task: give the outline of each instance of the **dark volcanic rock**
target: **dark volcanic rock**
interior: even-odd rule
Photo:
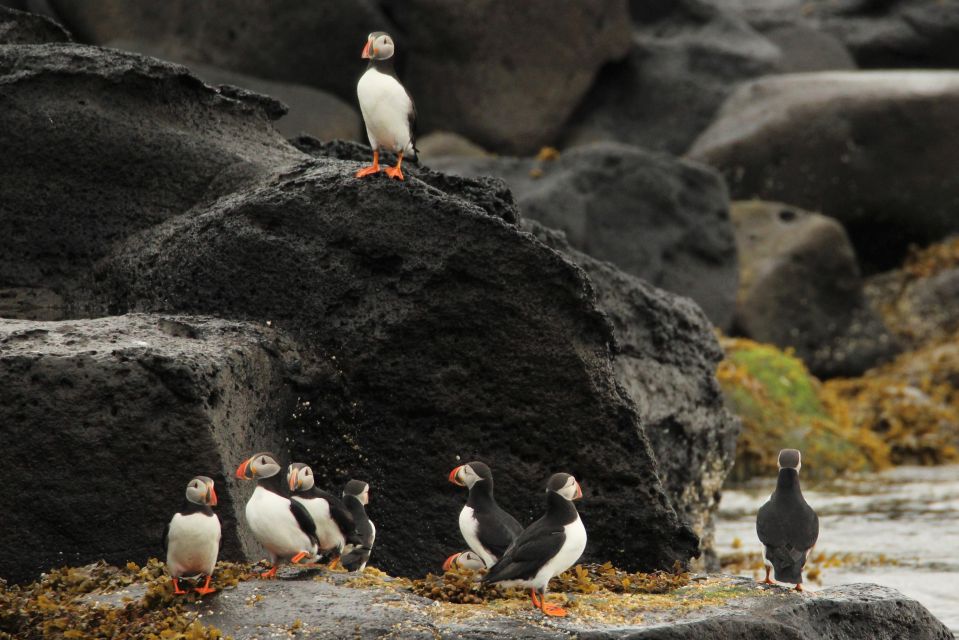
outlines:
[[[223,524],[222,556],[236,558],[255,549],[245,528],[238,525],[246,494],[237,495],[229,478],[237,462],[252,449],[261,450],[280,445],[279,433],[272,428],[278,414],[288,414],[296,400],[285,381],[286,371],[296,365],[297,355],[290,342],[267,328],[236,322],[190,317],[133,315],[110,318],[57,322],[0,320],[0,422],[3,426],[4,485],[16,489],[0,492],[0,512],[5,513],[0,533],[0,576],[15,580],[32,579],[47,568],[104,558],[118,564],[162,555],[162,535],[167,521],[181,504],[186,484],[193,475],[204,474],[215,479],[220,504],[216,510]]]
[[[542,511],[544,481],[551,472],[564,468],[582,478],[586,493],[582,513],[593,542],[587,555],[634,568],[668,567],[697,553],[697,537],[678,519],[656,474],[656,464],[634,409],[615,379],[610,349],[614,338],[581,270],[505,220],[473,202],[471,191],[454,186],[481,183],[454,179],[442,190],[419,178],[413,165],[404,184],[379,175],[359,181],[352,176],[361,163],[322,157],[158,227],[132,240],[98,269],[102,294],[121,307],[201,312],[267,321],[293,334],[315,358],[301,388],[302,404],[285,426],[294,456],[309,461],[327,487],[347,474],[368,480],[374,488],[373,521],[385,523],[373,561],[395,573],[414,574],[437,568],[445,554],[463,547],[454,523],[464,496],[445,480],[456,460],[479,458],[490,462],[497,474],[498,499],[526,522]],[[359,145],[318,145],[317,153],[364,155]]]
[[[302,157],[271,128],[268,114],[283,109],[274,101],[254,95],[227,97],[204,85],[183,67],[133,54],[69,44],[0,47],[0,149],[0,227],[9,231],[0,254],[0,297],[31,290],[46,301],[59,296],[63,305],[60,318],[84,299],[76,293],[86,286],[92,263],[109,252],[111,245],[142,229],[230,191],[247,180],[262,176]],[[24,309],[25,317],[51,317],[47,310]]]
[[[597,260],[570,247],[564,235],[527,220],[523,225],[546,244],[568,256],[586,271],[596,291],[598,305],[609,317],[617,343],[614,366],[617,378],[634,402],[658,460],[661,480],[680,513],[699,536],[706,564],[718,566],[713,549],[713,516],[718,506],[723,483],[734,462],[736,441],[740,428],[740,422],[725,409],[723,397],[715,377],[716,368],[723,355],[710,323],[700,308],[690,300],[655,288],[640,279],[618,270],[610,263]]]
[[[959,229],[959,175],[952,168],[959,165],[959,147],[945,131],[959,130],[959,72],[873,72],[798,74],[769,77],[746,84],[730,97],[715,121],[696,142],[688,156],[722,169],[734,199],[758,198],[789,203],[836,218],[844,224],[867,273],[899,263],[909,243],[925,245]]]
[[[721,178],[704,166],[633,147],[608,143],[572,149],[553,161],[541,162],[516,158],[448,158],[431,160],[431,165],[456,174],[473,176],[492,175],[506,179],[524,216],[565,232],[572,246],[600,260],[608,260],[627,273],[641,277],[656,286],[693,298],[717,326],[727,328],[733,313],[737,279],[735,243],[728,215],[728,196]]]
[[[0,6],[0,45],[53,43],[58,42],[67,42],[71,40],[69,33],[61,26],[51,19],[31,13],[15,10]]]
[[[855,253],[843,228],[836,220],[781,203],[757,201],[733,202],[731,214],[736,232],[740,269],[740,287],[737,299],[735,325],[737,332],[758,341],[792,349],[815,375],[822,377],[858,375],[897,352],[896,343],[877,315],[865,301],[862,280]]]

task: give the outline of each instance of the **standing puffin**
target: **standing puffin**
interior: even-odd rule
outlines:
[[[369,504],[369,485],[365,482],[358,480],[350,480],[343,489],[343,502],[352,515],[356,526],[356,531],[359,537],[359,543],[355,545],[348,545],[342,557],[342,564],[348,571],[361,571],[365,568],[370,556],[376,534],[375,526],[366,513],[365,506]]]
[[[356,542],[360,539],[355,532],[355,523],[350,512],[339,498],[316,487],[314,474],[309,466],[303,463],[292,463],[288,468],[287,478],[293,501],[303,505],[309,513],[315,526],[316,535],[320,554],[331,554],[330,568],[336,567],[347,542]]]
[[[552,475],[547,484],[547,510],[545,515],[520,533],[501,558],[482,579],[482,583],[498,583],[507,587],[529,587],[532,604],[550,616],[566,616],[564,608],[546,602],[545,597],[549,580],[570,568],[580,557],[585,549],[587,538],[586,532],[573,501],[582,497],[581,487],[571,474],[559,473]]]
[[[758,511],[756,525],[758,537],[765,547],[765,583],[772,584],[769,570],[774,569],[776,581],[796,584],[796,591],[802,591],[802,572],[808,553],[818,540],[819,522],[817,514],[805,501],[800,488],[799,473],[801,466],[801,452],[794,449],[785,449],[780,452],[778,462],[779,468],[777,486],[770,498]]]
[[[454,468],[449,475],[449,481],[460,486],[466,486],[469,490],[468,499],[459,516],[459,525],[461,533],[471,550],[483,560],[487,568],[495,564],[522,530],[522,525],[512,516],[499,507],[494,498],[493,478],[490,468],[482,462],[474,461]],[[448,569],[456,559],[457,554],[453,554],[444,563],[444,570]]]
[[[164,535],[164,547],[166,551],[166,565],[172,578],[175,594],[180,595],[187,593],[178,585],[178,579],[186,575],[206,575],[205,586],[194,589],[202,595],[213,593],[215,589],[210,588],[210,583],[218,555],[221,537],[221,527],[219,519],[213,512],[212,507],[217,505],[217,498],[214,488],[214,480],[205,476],[196,476],[189,481],[186,490],[186,499],[180,510],[175,514],[167,525]]]
[[[414,127],[416,112],[413,100],[398,79],[393,67],[394,44],[392,38],[386,32],[374,32],[369,34],[366,44],[362,52],[362,58],[370,60],[369,67],[357,83],[357,95],[373,154],[373,164],[356,172],[356,177],[360,178],[380,172],[379,153],[380,148],[399,154],[396,166],[385,169],[386,174],[392,179],[405,180],[401,169],[404,153],[415,155]]]
[[[236,477],[242,479],[256,479],[256,487],[245,508],[246,520],[255,538],[269,553],[272,566],[270,570],[261,574],[261,578],[274,579],[280,563],[286,561],[295,564],[306,558],[311,560],[317,553],[318,547],[315,524],[308,511],[303,505],[284,496],[280,465],[271,453],[262,452],[248,458],[236,469]]]

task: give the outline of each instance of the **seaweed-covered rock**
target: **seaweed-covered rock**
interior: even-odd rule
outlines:
[[[742,85],[727,101],[714,122],[695,143],[688,155],[722,170],[734,199],[759,198],[784,202],[821,212],[842,222],[868,272],[894,266],[901,260],[909,243],[927,244],[959,230],[959,175],[951,169],[959,163],[959,147],[943,132],[959,129],[959,73],[944,71],[842,72],[771,76]]]
[[[33,44],[67,42],[71,40],[69,33],[59,24],[45,16],[0,6],[0,45]]]
[[[728,196],[720,177],[704,166],[630,146],[605,143],[574,148],[560,155],[542,154],[543,159],[507,158],[446,158],[430,160],[430,165],[456,174],[470,176],[492,175],[506,179],[524,216],[565,232],[571,246],[667,290],[695,299],[716,326],[727,327],[733,315],[737,283],[736,246],[728,212]]]
[[[200,473],[214,478],[220,501],[217,512],[223,524],[223,557],[239,557],[244,547],[252,554],[255,549],[240,516],[246,496],[237,494],[229,478],[237,462],[252,449],[263,450],[282,444],[280,434],[272,428],[277,414],[289,414],[296,399],[285,379],[297,360],[295,348],[279,334],[262,326],[199,317],[131,315],[109,318],[55,322],[0,320],[0,422],[3,426],[4,465],[1,482],[9,489],[0,493],[0,512],[5,513],[0,533],[0,576],[18,581],[34,578],[52,567],[104,559],[120,564],[162,554],[162,535],[168,519],[183,502],[183,490],[191,477]]]
[[[862,280],[854,251],[842,226],[834,219],[780,203],[757,201],[733,202],[731,213],[736,235],[739,258],[739,293],[737,297],[735,322],[736,330],[757,341],[791,349],[818,376],[857,375],[896,352],[896,342],[864,298]]]

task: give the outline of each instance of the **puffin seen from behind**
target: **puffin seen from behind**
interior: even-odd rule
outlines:
[[[255,538],[269,553],[272,566],[270,570],[261,574],[261,578],[274,579],[280,563],[288,561],[294,564],[316,556],[318,549],[315,524],[309,513],[303,505],[286,497],[281,474],[281,467],[272,454],[262,451],[242,462],[236,471],[236,477],[245,480],[256,479],[256,487],[245,508],[246,520]]]
[[[405,180],[401,169],[404,154],[415,155],[415,139],[414,128],[416,112],[412,98],[399,81],[393,68],[394,42],[389,34],[380,31],[370,33],[362,53],[362,58],[371,60],[367,69],[357,84],[357,95],[373,154],[373,164],[356,172],[356,177],[361,178],[381,171],[379,163],[379,150],[384,149],[398,154],[397,166],[384,169],[391,179]]]
[[[533,605],[549,616],[566,616],[565,609],[546,602],[545,596],[549,580],[573,566],[583,553],[587,540],[586,530],[572,501],[582,498],[582,488],[571,474],[559,473],[552,475],[547,484],[547,510],[545,515],[521,532],[502,557],[482,579],[482,583],[497,583],[506,587],[528,587]]]
[[[522,526],[515,518],[499,507],[494,498],[494,486],[491,470],[484,462],[473,461],[455,468],[449,473],[449,482],[469,488],[468,499],[459,516],[459,525],[462,536],[472,551],[482,559],[487,568],[495,564],[522,530]],[[444,561],[444,570],[448,569],[457,558],[455,553]]]
[[[818,540],[819,522],[817,514],[805,501],[800,488],[799,473],[801,466],[801,452],[792,448],[780,451],[778,462],[779,469],[777,485],[769,500],[758,510],[756,526],[758,536],[765,548],[765,562],[766,574],[764,582],[771,585],[770,570],[774,569],[775,581],[795,584],[796,591],[802,591],[802,572],[809,552]]]
[[[369,484],[363,481],[352,479],[344,486],[343,501],[353,517],[359,539],[358,544],[352,545],[347,545],[342,557],[342,564],[348,571],[363,571],[367,565],[375,539],[376,533],[375,526],[366,513],[365,506],[369,504]]]
[[[293,463],[288,466],[287,480],[293,501],[303,505],[309,513],[314,523],[319,553],[331,555],[330,568],[335,568],[340,560],[340,556],[348,542],[355,543],[359,541],[353,518],[341,499],[316,487],[314,475],[310,466],[303,463]]]
[[[178,595],[187,594],[179,586],[178,579],[184,576],[205,575],[206,579],[204,586],[195,589],[202,596],[216,591],[209,586],[217,559],[221,538],[221,524],[211,508],[217,505],[217,497],[214,488],[214,480],[205,476],[195,476],[187,485],[183,506],[174,515],[165,529],[163,541],[166,554],[166,564],[173,581],[174,593]]]

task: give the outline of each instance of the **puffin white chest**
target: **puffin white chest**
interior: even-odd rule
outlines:
[[[565,539],[561,548],[553,557],[549,559],[537,573],[533,581],[539,588],[545,588],[551,578],[556,576],[573,566],[581,556],[586,547],[587,537],[584,525],[577,514],[576,521],[564,526]]]
[[[362,76],[357,86],[357,95],[371,145],[375,149],[382,148],[396,152],[403,151],[412,153],[410,122],[410,115],[412,111],[412,103],[405,89],[395,77],[371,67]]]
[[[479,524],[475,517],[473,508],[468,506],[464,506],[460,513],[459,522],[461,533],[469,548],[481,558],[487,567],[491,567],[498,559],[487,549],[482,544],[479,539],[478,532]]]
[[[295,495],[293,499],[304,505],[314,521],[321,551],[326,552],[333,550],[341,551],[345,543],[345,539],[336,523],[332,518],[329,502],[322,498],[304,498]]]
[[[256,539],[272,554],[278,558],[289,558],[302,551],[310,551],[315,554],[315,546],[307,535],[299,526],[290,508],[289,500],[273,492],[258,486],[247,503],[245,511],[248,524]]]
[[[168,533],[167,565],[172,577],[190,576],[199,574],[210,575],[213,571],[218,553],[221,535],[221,527],[218,517],[200,513],[196,513],[185,515],[178,513],[172,517]]]

